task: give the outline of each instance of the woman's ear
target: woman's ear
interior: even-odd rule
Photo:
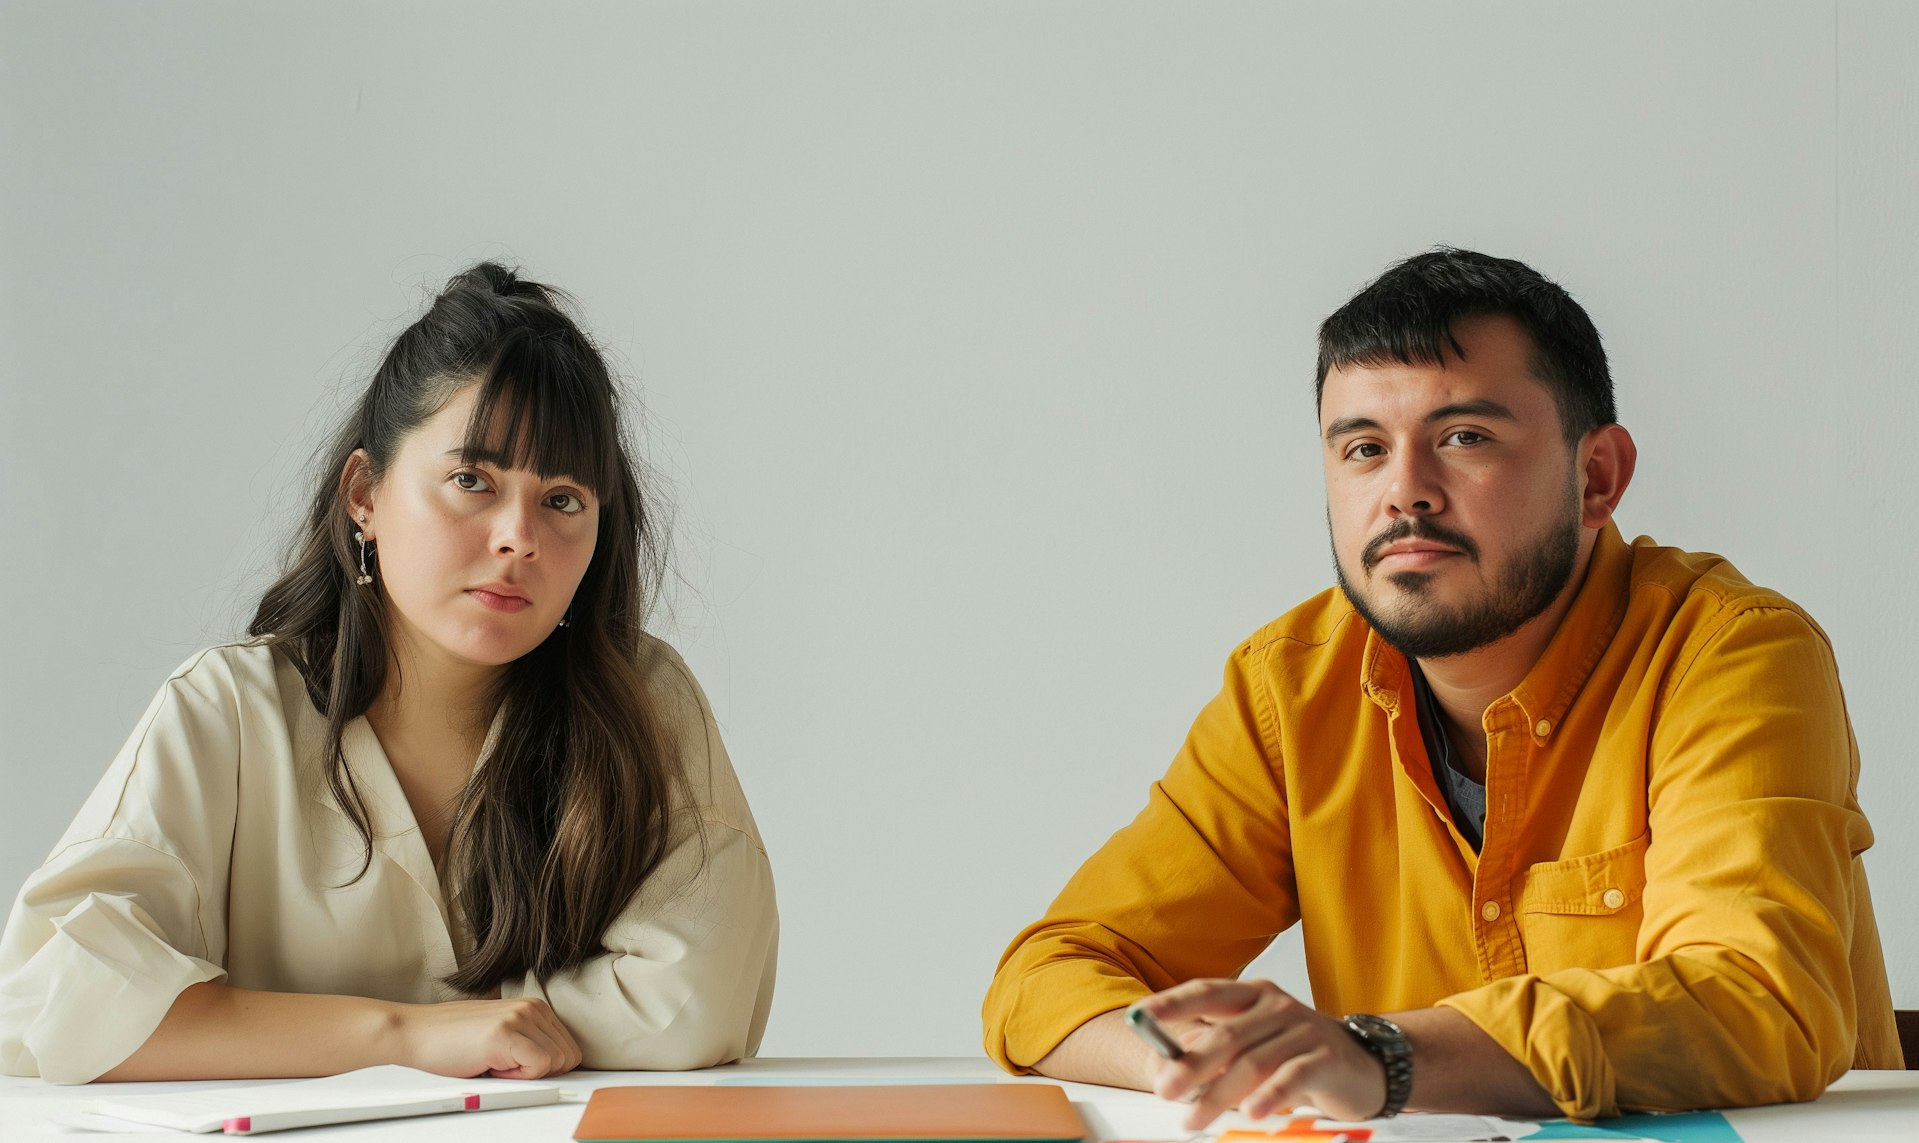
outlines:
[[[367,540],[373,539],[373,511],[370,457],[364,448],[354,450],[346,460],[339,478],[340,497],[346,504],[355,527],[365,532]]]
[[[1629,433],[1623,426],[1616,423],[1599,427],[1588,434],[1579,451],[1582,493],[1581,502],[1582,526],[1599,529],[1609,522],[1632,477],[1636,462],[1636,446]]]

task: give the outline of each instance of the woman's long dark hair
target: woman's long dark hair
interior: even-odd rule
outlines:
[[[366,477],[377,487],[406,437],[469,385],[479,386],[464,445],[467,463],[505,442],[512,466],[587,483],[600,504],[596,548],[571,604],[569,622],[504,670],[494,700],[501,722],[497,740],[461,795],[445,859],[452,901],[473,934],[474,949],[446,983],[468,993],[484,993],[530,970],[543,978],[595,955],[603,932],[665,856],[670,798],[683,777],[659,730],[643,685],[646,609],[660,582],[662,547],[622,437],[616,387],[598,349],[561,308],[566,296],[494,263],[481,263],[451,279],[427,312],[394,341],[357,408],[319,459],[321,482],[285,573],[264,595],[249,628],[294,664],[316,709],[327,718],[326,776],[330,789],[363,837],[363,876],[373,856],[370,818],[341,746],[344,727],[369,709],[386,683],[389,661],[384,594],[355,584],[360,556],[343,472],[355,449],[367,451]]]

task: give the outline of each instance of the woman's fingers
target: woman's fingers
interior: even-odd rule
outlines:
[[[499,1002],[503,1009],[496,1032],[501,1037],[500,1050],[505,1057],[489,1071],[500,1078],[538,1078],[571,1070],[579,1060],[579,1048],[568,1030],[545,1001],[529,998]]]

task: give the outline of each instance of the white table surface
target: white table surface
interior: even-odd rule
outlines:
[[[341,1125],[267,1136],[292,1143],[457,1140],[466,1143],[570,1141],[588,1091],[601,1085],[879,1082],[1052,1082],[1035,1077],[1007,1077],[984,1058],[894,1058],[762,1058],[724,1067],[683,1073],[575,1072],[557,1081],[575,1100],[555,1106]],[[1852,1072],[1814,1103],[1730,1111],[1726,1116],[1747,1143],[1798,1143],[1826,1139],[1851,1143],[1919,1143],[1919,1072]],[[116,1141],[210,1139],[170,1132],[104,1134],[78,1131],[52,1122],[52,1117],[109,1092],[119,1096],[238,1086],[232,1082],[120,1084],[59,1087],[34,1079],[0,1077],[0,1142],[42,1139]],[[1184,1110],[1148,1094],[1088,1085],[1063,1084],[1097,1139],[1132,1138],[1180,1139],[1179,1121]]]

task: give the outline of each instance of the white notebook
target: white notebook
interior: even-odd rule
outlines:
[[[562,1095],[556,1085],[525,1081],[449,1078],[402,1066],[388,1065],[317,1079],[160,1095],[88,1100],[79,1109],[84,1113],[129,1123],[195,1133],[255,1134],[292,1128],[453,1112],[480,1111],[558,1103]]]

